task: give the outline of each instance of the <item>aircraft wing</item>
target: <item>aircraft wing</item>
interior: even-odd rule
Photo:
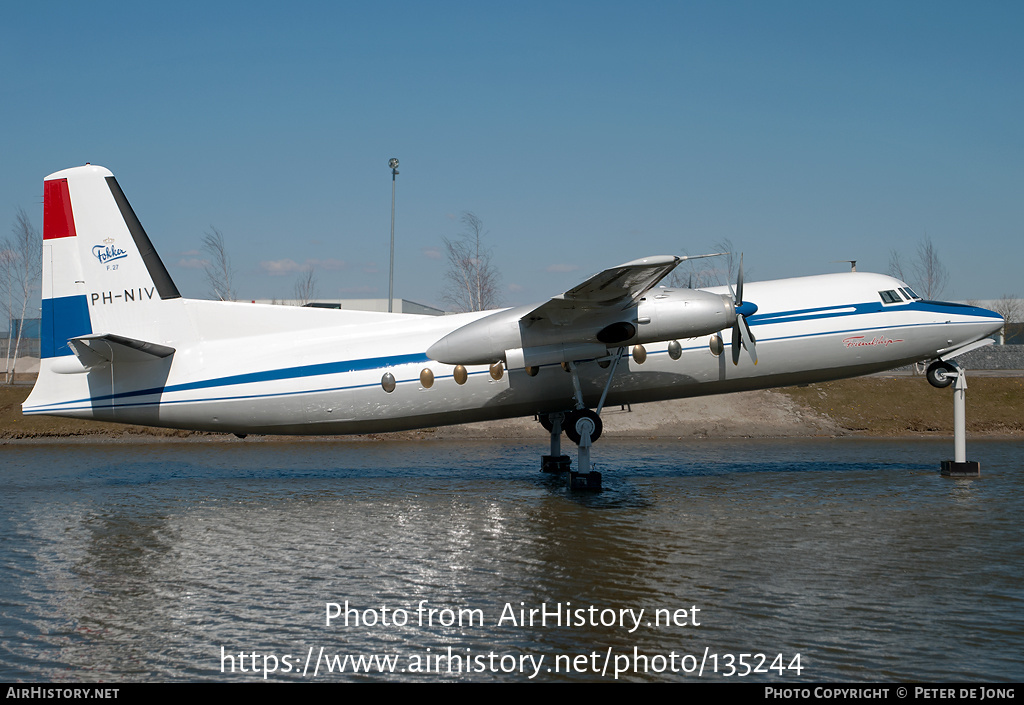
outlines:
[[[719,295],[697,290],[676,290],[671,301],[667,297],[663,305],[642,301],[643,296],[687,257],[658,256],[640,259],[605,270],[566,292],[537,306],[502,310],[475,320],[451,332],[428,348],[427,355],[433,360],[452,365],[490,364],[502,359],[511,369],[606,356],[608,347],[629,341],[644,342],[702,335],[731,325],[735,317],[732,305]]]
[[[558,296],[552,298],[524,315],[521,320],[525,325],[530,326],[539,321],[547,321],[554,325],[570,325],[596,311],[623,310],[637,304],[644,294],[671,272],[683,259],[676,256],[656,256],[636,260],[602,271],[581,284]]]

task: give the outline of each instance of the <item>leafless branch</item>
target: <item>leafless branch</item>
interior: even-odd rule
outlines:
[[[41,260],[42,244],[38,231],[32,223],[24,209],[19,207],[16,213],[15,222],[12,228],[12,236],[7,238],[0,246],[0,284],[3,288],[2,296],[8,320],[19,320],[17,335],[13,348],[13,359],[16,360],[19,355],[24,326],[30,303],[35,301],[35,290],[41,276]],[[15,367],[9,363],[5,374],[8,384],[12,381]],[[11,342],[9,337],[7,359],[11,360]]]
[[[904,272],[902,261],[902,257],[898,250],[890,248],[889,259],[888,273],[892,276],[902,281],[907,282],[908,280]]]
[[[295,299],[298,301],[300,306],[304,306],[313,300],[317,298],[317,280],[314,265],[309,265],[298,277],[295,283],[294,290]]]
[[[446,274],[447,287],[442,299],[457,311],[475,311],[492,309],[500,305],[499,285],[500,277],[491,260],[491,250],[483,244],[483,239],[486,234],[481,220],[472,212],[465,212],[461,219],[465,231],[456,239],[442,238],[449,262],[449,268]]]
[[[1004,319],[1004,325],[1002,331],[1004,341],[1005,341],[1007,332],[1006,328],[1007,324],[1019,322],[1024,318],[1024,301],[1009,294],[1004,294],[1001,298],[992,304],[991,309],[1001,315]]]
[[[205,267],[205,272],[211,296],[216,299],[226,301],[234,300],[235,295],[232,284],[233,272],[222,232],[211,224],[210,230],[205,233],[202,240],[202,249],[209,254],[210,260]]]
[[[926,299],[932,300],[940,298],[945,290],[949,279],[948,271],[938,258],[938,253],[929,236],[925,236],[918,244],[917,257],[913,267],[918,286],[918,292]]]
[[[948,271],[939,258],[937,249],[932,242],[929,236],[925,235],[918,244],[916,257],[910,262],[909,269],[904,263],[901,253],[895,249],[890,249],[889,274],[894,277],[910,284],[915,291],[925,299],[939,299],[945,291],[949,278]]]
[[[738,255],[734,254],[734,246],[730,239],[726,238],[713,244],[713,251],[726,253],[720,257],[685,260],[666,280],[668,286],[676,288],[692,288],[697,289],[724,285],[731,282],[735,283]]]

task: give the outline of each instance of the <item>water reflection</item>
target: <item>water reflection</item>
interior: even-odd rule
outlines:
[[[720,652],[802,653],[803,680],[1014,680],[1022,677],[1022,550],[1016,523],[1021,511],[1020,443],[989,442],[972,445],[986,475],[978,481],[939,478],[936,464],[950,452],[945,443],[838,441],[625,442],[608,440],[599,445],[607,489],[601,494],[570,494],[562,483],[538,472],[537,449],[526,444],[305,442],[288,443],[22,444],[3,447],[6,498],[0,533],[4,575],[0,613],[0,678],[7,680],[148,680],[246,678],[221,673],[221,650],[306,658],[310,647],[336,653],[436,656],[450,646],[461,654],[577,655],[598,652],[658,654]],[[361,610],[478,609],[486,624],[431,623],[365,627],[325,626],[325,604],[347,602]],[[507,602],[514,609],[645,609],[645,623],[635,630],[599,624],[528,626],[500,618]],[[646,626],[655,609],[699,613],[700,626]],[[628,672],[623,678],[642,680],[684,679],[693,676]],[[599,675],[542,673],[543,679],[595,680]],[[477,679],[526,680],[524,675],[473,675]]]

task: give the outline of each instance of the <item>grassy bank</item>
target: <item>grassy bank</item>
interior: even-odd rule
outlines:
[[[174,437],[196,435],[191,432],[75,419],[46,416],[24,416],[21,412],[21,404],[27,397],[31,389],[27,386],[0,386],[0,439],[41,438],[49,437],[130,435]]]
[[[922,377],[897,377],[893,378],[861,378],[779,390],[795,403],[790,415],[801,418],[826,417],[846,431],[872,436],[952,435],[952,391],[933,389]],[[43,416],[24,417],[19,408],[29,392],[29,387],[0,387],[0,439],[93,436],[181,437],[203,435],[192,432]],[[977,436],[1007,436],[1024,435],[1024,377],[978,377],[970,380],[967,401],[968,433]],[[780,425],[777,436],[793,435],[790,423],[786,428]],[[700,400],[683,400],[664,404],[695,404]]]
[[[898,436],[922,434],[951,435],[953,422],[953,388],[935,389],[921,377],[890,378],[867,377],[791,388],[780,390],[798,404],[830,418],[843,428],[856,433],[875,436]],[[966,401],[967,432],[972,435],[1024,435],[1024,377],[976,377],[969,379]]]

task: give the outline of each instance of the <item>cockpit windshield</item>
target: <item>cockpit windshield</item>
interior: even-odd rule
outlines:
[[[898,304],[922,299],[908,286],[903,286],[895,290],[886,290],[878,292],[880,297],[885,304]]]

